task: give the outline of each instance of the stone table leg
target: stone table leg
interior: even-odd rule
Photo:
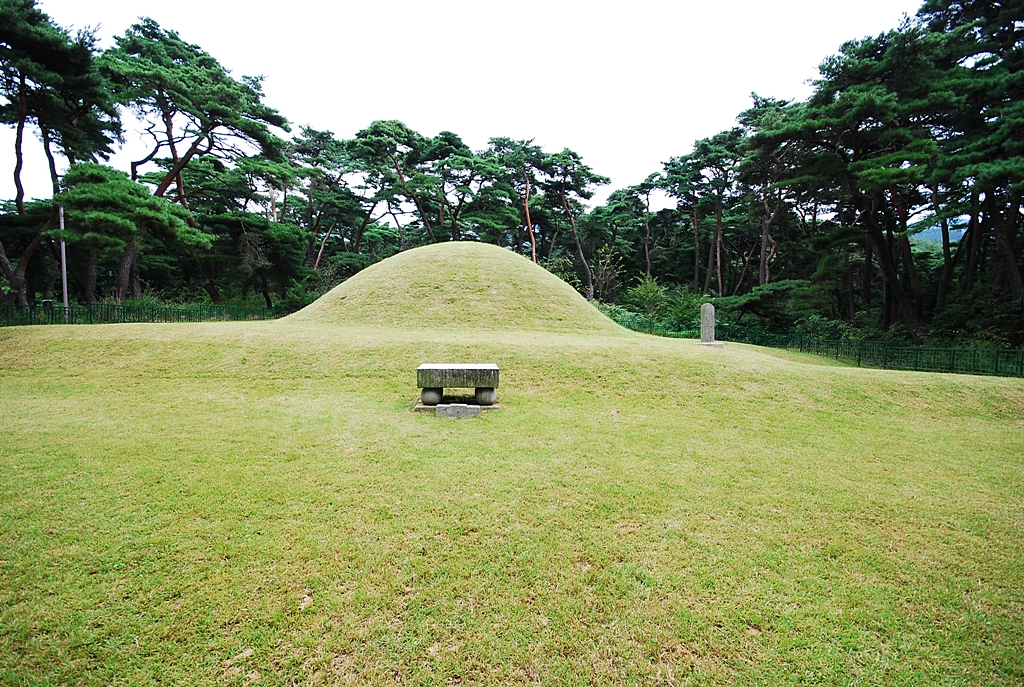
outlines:
[[[494,388],[488,387],[477,387],[475,390],[475,399],[477,404],[483,406],[488,405],[493,405],[496,401],[496,393]]]
[[[441,402],[443,394],[443,388],[423,388],[421,391],[421,402],[427,406],[435,406]]]

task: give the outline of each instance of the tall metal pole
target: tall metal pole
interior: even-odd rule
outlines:
[[[66,262],[66,250],[65,241],[62,234],[60,242],[61,268],[62,272],[63,303],[65,324],[69,324],[69,309]],[[59,208],[59,227],[62,233],[64,229],[64,209],[61,205]]]

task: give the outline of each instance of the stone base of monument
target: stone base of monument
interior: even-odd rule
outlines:
[[[424,404],[420,401],[414,406],[413,411],[415,412],[436,414],[440,416],[441,413],[436,412],[439,407],[446,406],[465,406],[479,409],[480,412],[503,409],[500,403],[482,406],[473,402],[473,396],[464,397],[454,396],[456,397],[445,396],[440,403],[433,405],[428,405]]]
[[[725,344],[718,342],[697,342],[696,345],[701,346],[712,347],[723,348]]]
[[[457,404],[439,404],[434,406],[436,417],[455,418],[469,418],[481,415],[481,406],[455,403]]]

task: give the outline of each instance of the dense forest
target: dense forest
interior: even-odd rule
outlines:
[[[84,304],[151,299],[173,302],[255,303],[286,311],[300,307],[362,268],[405,249],[437,241],[486,241],[517,251],[565,278],[590,299],[649,312],[681,327],[691,325],[700,301],[712,299],[724,319],[776,332],[799,328],[816,335],[1011,346],[1024,344],[1022,200],[1024,173],[1024,2],[929,0],[897,30],[847,43],[823,62],[811,98],[793,103],[756,95],[732,128],[695,143],[691,152],[671,157],[641,184],[613,191],[603,205],[587,207],[597,187],[609,183],[572,150],[547,151],[527,140],[493,137],[485,149],[473,151],[452,131],[424,137],[398,121],[374,121],[348,140],[307,126],[294,131],[285,116],[265,104],[259,78],[232,76],[213,56],[148,18],[132,26],[104,51],[91,30],[70,33],[28,0],[0,0],[0,117],[16,134],[12,169],[17,195],[0,206],[0,300],[29,306],[60,293],[59,242],[66,242],[72,299]],[[103,164],[123,142],[124,127],[137,119],[151,140],[150,152],[124,172]],[[52,199],[26,200],[21,177],[25,155],[45,156],[52,181]],[[672,197],[675,207],[652,211],[652,193]]]

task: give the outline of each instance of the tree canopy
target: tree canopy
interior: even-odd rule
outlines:
[[[17,193],[0,214],[0,283],[5,301],[25,304],[47,296],[54,268],[51,245],[60,236],[69,242],[73,294],[82,301],[123,300],[147,291],[165,300],[261,303],[294,309],[371,263],[412,247],[448,240],[485,241],[524,254],[567,280],[589,298],[636,304],[637,284],[663,297],[679,323],[703,300],[716,299],[723,315],[769,331],[828,323],[828,330],[850,336],[922,340],[964,339],[998,345],[1024,344],[1022,189],[1024,182],[1024,54],[1019,3],[927,0],[915,17],[880,35],[848,42],[822,61],[811,97],[793,103],[753,93],[751,105],[721,132],[695,142],[690,151],[667,151],[664,166],[591,208],[596,188],[609,183],[574,150],[546,151],[532,141],[494,136],[483,150],[472,150],[455,131],[425,135],[396,120],[374,121],[348,138],[306,125],[293,134],[287,118],[267,104],[258,77],[235,77],[206,51],[146,17],[127,29],[111,49],[100,51],[90,30],[71,35],[30,0],[0,0],[0,119],[17,132],[13,170]],[[124,174],[101,166],[121,141],[121,119],[129,113],[141,122],[152,148]],[[20,180],[26,154],[45,156],[53,181],[53,198],[29,202]],[[59,205],[67,211],[67,231],[54,229]],[[654,207],[657,194],[670,198],[670,207]]]

